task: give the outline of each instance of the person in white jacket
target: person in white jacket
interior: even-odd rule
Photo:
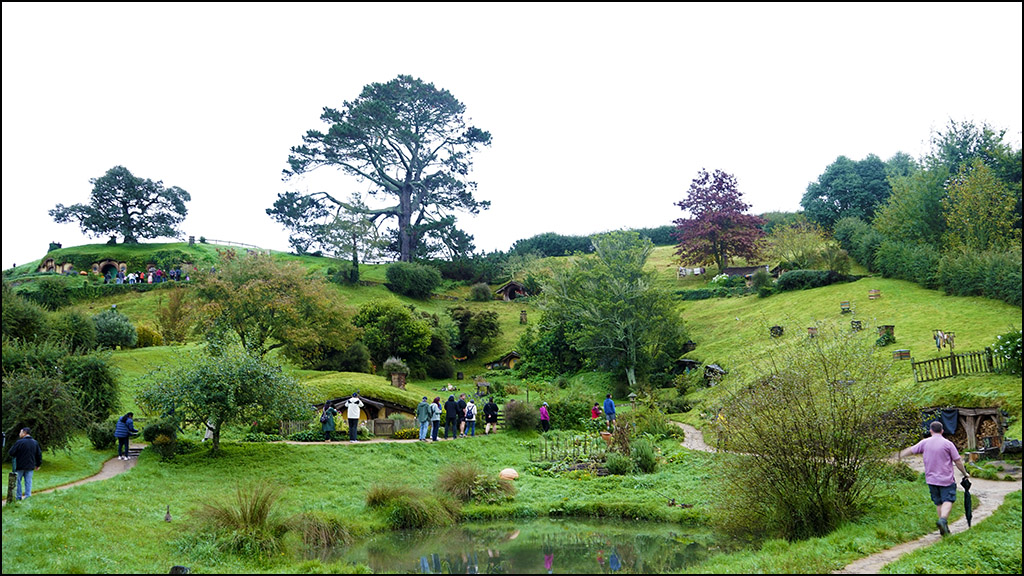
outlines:
[[[347,412],[347,416],[349,427],[350,442],[357,442],[357,436],[360,413],[361,409],[364,405],[359,396],[357,391],[346,402]]]

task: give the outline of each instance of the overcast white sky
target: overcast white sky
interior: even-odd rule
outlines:
[[[328,183],[280,180],[289,151],[309,128],[321,129],[321,109],[355,99],[365,85],[408,74],[447,90],[464,103],[471,123],[492,133],[493,144],[474,156],[478,199],[492,201],[491,210],[458,218],[481,250],[507,250],[515,240],[546,232],[577,234],[669,224],[683,214],[676,205],[701,167],[733,173],[753,212],[798,210],[802,193],[840,154],[858,160],[873,152],[884,160],[901,150],[919,158],[927,152],[929,136],[952,120],[988,122],[1020,147],[1022,124],[1022,3],[806,4],[533,4],[243,3],[221,4],[62,4],[3,2],[3,109],[2,268],[39,259],[53,240],[68,246],[106,241],[84,237],[76,224],[55,224],[46,212],[56,204],[88,203],[92,179],[121,164],[138,176],[185,188],[192,196],[182,233],[287,250],[287,233],[264,213],[282,190],[319,190],[322,183],[341,196],[367,187],[339,174]]]

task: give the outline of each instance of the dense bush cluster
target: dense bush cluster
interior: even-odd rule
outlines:
[[[841,245],[872,272],[880,273],[884,276],[915,282],[927,288],[940,289],[949,295],[966,296],[981,296],[1006,302],[1018,306],[1022,305],[1022,261],[1020,248],[979,250],[962,249],[941,251],[932,244],[901,241],[887,238],[863,220],[848,217],[840,220],[836,225],[834,235]]]
[[[440,272],[436,268],[421,264],[413,263],[397,262],[388,266],[386,271],[387,285],[388,289],[395,293],[413,298],[422,299],[429,297],[432,292],[440,286],[442,280]]]
[[[96,335],[98,346],[113,349],[120,347],[130,348],[136,345],[138,338],[137,330],[128,317],[118,312],[114,309],[109,309],[93,317],[96,330]]]
[[[801,290],[826,286],[836,283],[850,281],[849,277],[841,275],[833,271],[819,270],[792,270],[782,274],[776,282],[776,288],[779,292],[784,291]]]

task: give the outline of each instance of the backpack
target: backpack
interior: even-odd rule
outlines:
[[[330,418],[329,414],[326,411],[321,415],[320,420],[321,423],[325,423],[329,422]]]

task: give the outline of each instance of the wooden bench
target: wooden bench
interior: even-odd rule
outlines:
[[[907,360],[911,359],[910,352],[907,348],[893,351],[893,360]]]
[[[881,291],[877,289],[873,289],[869,290],[868,295],[869,300],[875,300],[881,298]]]

